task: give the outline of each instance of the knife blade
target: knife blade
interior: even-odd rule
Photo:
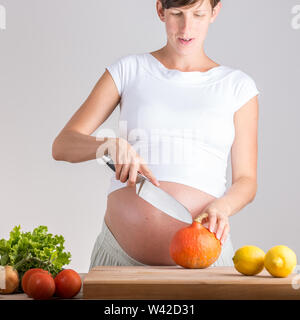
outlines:
[[[139,197],[143,199],[158,209],[172,217],[185,223],[192,224],[193,220],[192,216],[188,209],[181,203],[168,193],[153,184],[148,178],[141,174],[142,173],[137,172],[136,187],[136,193]],[[115,172],[115,167],[113,161],[109,155],[103,155],[102,160]]]

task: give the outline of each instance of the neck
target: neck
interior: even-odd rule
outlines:
[[[169,49],[167,45],[161,49],[156,52],[161,56],[161,58],[167,67],[171,69],[175,69],[183,71],[205,71],[210,68],[218,65],[208,58],[203,49],[203,48],[199,51],[186,55],[181,55],[174,51]]]

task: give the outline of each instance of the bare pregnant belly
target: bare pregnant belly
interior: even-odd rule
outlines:
[[[157,209],[136,195],[135,188],[126,186],[126,187],[116,190],[108,195],[107,208],[104,219],[107,225],[120,245],[127,254],[139,262],[149,265],[175,265],[169,254],[169,248],[171,240],[176,231],[188,225],[188,224],[175,219]],[[160,181],[160,188],[164,190],[170,194],[185,206],[190,212],[193,218],[199,215],[204,209],[215,197],[192,187],[177,183],[164,181]]]

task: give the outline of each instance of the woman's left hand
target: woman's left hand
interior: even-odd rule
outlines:
[[[227,203],[226,203],[221,199],[216,199],[210,203],[207,207],[205,207],[201,214],[196,217],[204,217],[201,222],[204,227],[208,228],[211,232],[215,233],[217,238],[220,240],[222,245],[223,245],[227,238],[230,229],[228,217],[229,217],[230,209]]]

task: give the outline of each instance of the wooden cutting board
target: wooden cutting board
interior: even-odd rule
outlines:
[[[179,266],[96,266],[85,277],[83,283],[83,299],[130,299],[134,300],[139,299],[173,299],[177,300],[184,299],[268,299],[287,299],[300,300],[300,288],[296,289],[300,284],[300,274],[294,273],[285,278],[276,278],[271,276],[265,269],[256,276],[246,276],[241,274],[232,267],[212,267],[204,269],[186,269]]]

